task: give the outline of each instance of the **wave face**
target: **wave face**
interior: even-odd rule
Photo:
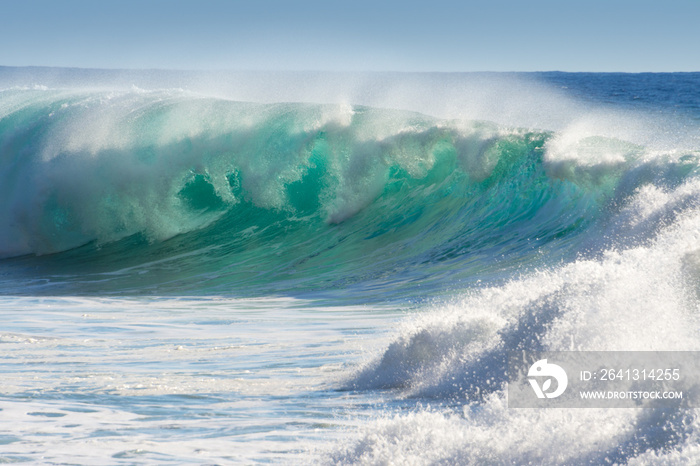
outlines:
[[[404,293],[420,281],[421,293],[436,292],[542,260],[543,254],[561,259],[576,250],[577,240],[616,193],[620,165],[644,152],[640,147],[607,137],[583,141],[585,150],[603,153],[614,151],[617,157],[606,169],[568,166],[566,160],[547,161],[548,146],[562,145],[548,132],[513,129],[489,123],[438,119],[412,112],[345,105],[287,104],[256,104],[201,97],[182,91],[73,92],[48,90],[12,89],[3,91],[0,124],[2,217],[8,219],[0,228],[0,255],[6,258],[26,256],[4,262],[21,279],[14,292],[109,292],[166,293],[173,292],[241,294],[296,293],[342,288],[351,293]],[[49,280],[37,282],[21,271],[38,268]]]

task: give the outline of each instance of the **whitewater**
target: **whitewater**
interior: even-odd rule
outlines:
[[[507,405],[508,376],[500,365],[509,351],[700,351],[700,73],[659,74],[531,73],[393,74],[127,71],[0,67],[0,461],[52,464],[216,464],[269,462],[288,464],[690,464],[700,462],[700,422],[693,408],[615,409],[515,409]]]

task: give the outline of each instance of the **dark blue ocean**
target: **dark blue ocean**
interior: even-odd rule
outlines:
[[[493,376],[492,363],[510,351],[700,351],[700,73],[379,73],[130,71],[0,67],[0,461],[52,464],[216,464],[268,462],[290,464],[693,464],[700,461],[700,422],[694,409],[512,409],[506,401],[507,375]]]

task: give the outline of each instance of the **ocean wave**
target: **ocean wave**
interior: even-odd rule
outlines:
[[[1,213],[7,220],[0,229],[0,254],[6,258],[21,256],[20,265],[39,264],[54,275],[53,283],[79,275],[84,291],[136,288],[168,293],[168,289],[224,292],[273,288],[277,292],[357,287],[358,292],[405,290],[408,284],[420,281],[425,291],[461,287],[476,276],[502,275],[502,271],[553,260],[568,260],[601,239],[584,233],[639,188],[650,184],[661,189],[681,184],[697,172],[697,153],[650,150],[636,143],[573,129],[556,133],[506,127],[482,121],[443,120],[412,112],[346,105],[288,104],[254,104],[199,96],[182,90],[147,91],[135,88],[127,91],[75,91],[40,89],[8,89],[0,94]]]

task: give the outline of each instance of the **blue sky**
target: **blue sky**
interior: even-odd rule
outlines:
[[[111,68],[385,71],[700,71],[700,0],[587,0],[540,0],[426,1],[422,2],[281,0],[230,1],[216,0],[179,1],[175,0],[0,0],[0,65],[15,66],[30,65]]]

